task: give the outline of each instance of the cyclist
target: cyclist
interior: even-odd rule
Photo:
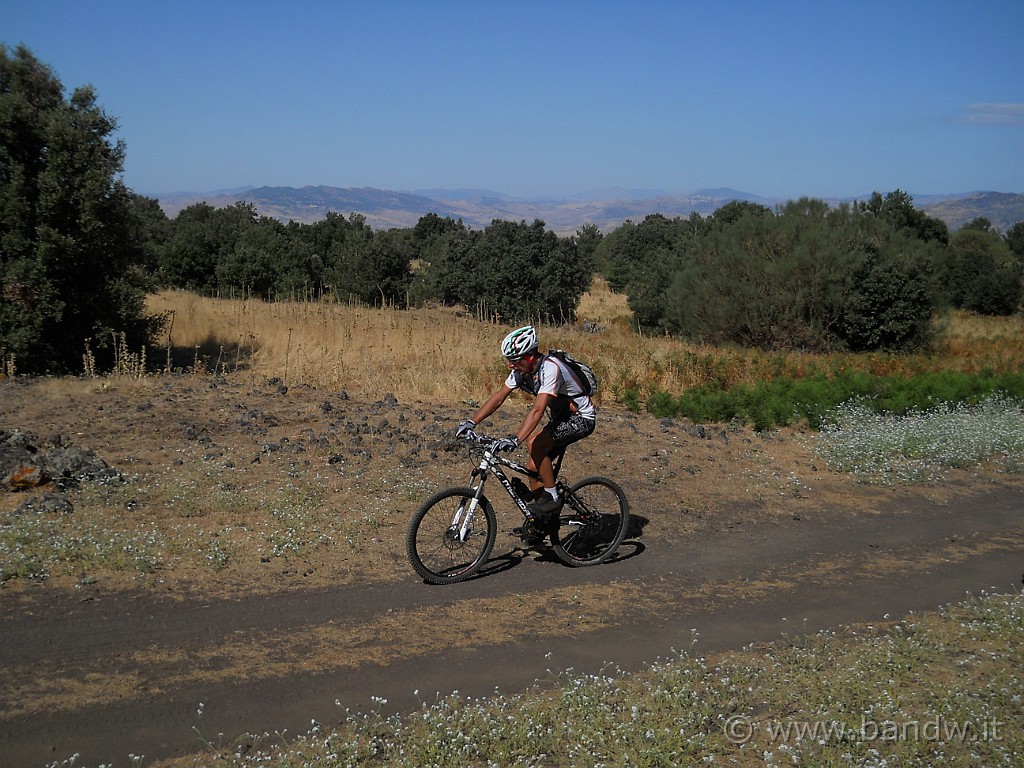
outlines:
[[[515,435],[503,439],[494,446],[497,450],[512,451],[522,443],[526,443],[529,455],[528,468],[539,473],[541,481],[530,481],[536,498],[527,508],[534,517],[544,518],[560,508],[562,502],[557,491],[551,456],[570,444],[589,436],[596,427],[596,407],[572,371],[561,361],[554,357],[540,353],[536,329],[532,326],[524,326],[510,332],[501,343],[501,351],[511,371],[502,386],[488,398],[471,418],[460,423],[456,435],[462,437],[472,432],[476,426],[497,410],[516,388],[535,396],[535,401]],[[537,431],[545,410],[549,410],[550,420],[541,430]]]

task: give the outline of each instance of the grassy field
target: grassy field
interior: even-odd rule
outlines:
[[[479,321],[469,314],[446,307],[408,310],[366,308],[315,302],[266,303],[246,300],[209,299],[179,292],[166,292],[150,297],[149,311],[167,313],[171,319],[163,350],[150,350],[148,358],[164,367],[250,376],[253,380],[277,377],[289,384],[308,384],[370,398],[389,391],[404,401],[458,401],[482,398],[496,387],[504,369],[497,347],[507,328]],[[661,336],[643,336],[630,331],[631,315],[624,296],[612,293],[604,281],[598,278],[579,306],[580,324],[540,327],[543,347],[562,347],[592,364],[601,379],[603,398],[644,398],[655,392],[675,393],[710,384],[724,388],[787,377],[795,379],[860,371],[875,375],[907,375],[938,371],[1009,373],[1024,370],[1024,317],[986,318],[954,312],[940,318],[941,332],[931,350],[906,357],[879,353],[823,355],[704,347]],[[598,332],[586,331],[595,322]]]

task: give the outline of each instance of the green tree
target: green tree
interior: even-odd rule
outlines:
[[[536,320],[567,322],[574,321],[580,298],[589,285],[592,275],[579,260],[574,238],[559,238],[555,233],[546,231],[544,221],[536,220],[531,224],[495,220],[466,248],[450,249],[443,259],[436,260],[431,266],[439,271],[435,279],[449,302],[462,304],[501,322]]]
[[[330,222],[334,235],[329,245],[325,261],[325,278],[337,300],[353,300],[372,305],[391,303],[405,305],[411,278],[410,250],[404,237],[398,234],[376,233],[365,222],[365,217],[358,214],[351,214],[345,225],[337,219]]]
[[[1007,315],[1015,313],[1019,309],[1024,292],[1022,280],[1024,265],[1014,254],[1001,236],[991,229],[978,226],[963,228],[953,235],[945,258],[941,265],[942,283],[952,306],[987,315]]]
[[[833,211],[821,200],[804,199],[786,204],[777,216],[743,216],[730,225],[713,230],[702,238],[669,282],[665,297],[664,324],[668,331],[699,341],[778,349],[830,350],[835,348],[901,350],[919,346],[928,340],[932,308],[931,245],[876,217],[844,207]]]
[[[640,259],[635,239],[637,224],[628,219],[606,236],[595,246],[594,257],[596,270],[604,276],[612,290],[621,293],[626,292],[631,280],[634,264]]]
[[[221,265],[231,260],[243,233],[256,228],[259,218],[256,208],[250,203],[238,202],[232,206],[216,208],[202,201],[181,211],[173,222],[173,233],[161,255],[157,276],[161,284],[212,295],[221,287],[227,289],[240,289],[244,286],[237,282],[229,282],[221,286],[219,280],[231,280],[232,269],[225,270]]]
[[[1006,244],[1010,249],[1018,258],[1018,260],[1024,261],[1024,221],[1020,221],[1011,226],[1007,231],[1005,238]]]
[[[411,260],[416,265],[412,281],[411,290],[413,303],[420,305],[431,302],[438,302],[449,305],[461,303],[464,295],[463,275],[473,270],[471,251],[480,234],[467,228],[462,221],[431,213],[422,217],[413,228],[409,242]]]
[[[253,224],[238,231],[232,247],[223,251],[215,268],[217,284],[221,292],[236,289],[244,295],[267,299],[272,298],[275,293],[288,293],[287,289],[283,290],[283,277],[291,271],[287,258],[291,248],[291,238],[285,225],[275,219],[260,216]],[[300,274],[297,282],[303,282]]]
[[[959,231],[976,231],[988,233],[996,232],[990,219],[984,216],[979,216],[972,219],[963,225]]]
[[[603,238],[602,234],[596,224],[586,223],[576,232],[575,241],[580,267],[587,271],[593,273],[596,268],[596,250]]]
[[[890,223],[897,228],[909,230],[918,238],[927,242],[935,241],[944,244],[948,243],[949,237],[948,227],[942,220],[929,216],[925,213],[914,208],[912,196],[898,188],[884,197],[876,191],[872,194],[868,201],[857,203],[856,208],[859,212],[870,214]]]
[[[748,201],[733,200],[716,209],[710,218],[714,225],[727,225],[735,223],[745,216],[763,217],[772,216],[772,211],[766,206]]]
[[[138,265],[144,257],[133,237],[132,194],[120,179],[126,150],[122,142],[113,140],[117,122],[99,106],[91,86],[78,87],[66,98],[59,78],[22,45],[12,51],[0,46],[0,293],[0,355],[16,357],[18,370],[29,372],[64,372],[80,367],[87,339],[94,352],[114,345],[114,334],[123,334],[131,347],[136,349],[152,337],[160,321],[146,315]]]
[[[130,240],[138,245],[141,250],[140,268],[144,271],[147,283],[154,283],[165,250],[173,232],[173,225],[160,206],[158,200],[133,193],[130,198],[131,202],[131,229]]]
[[[613,290],[626,293],[641,325],[660,325],[660,314],[657,310],[661,300],[661,294],[667,283],[664,279],[666,272],[677,268],[695,240],[710,229],[710,222],[696,213],[687,219],[678,218],[670,219],[660,214],[651,214],[639,224],[627,221],[603,239],[594,251],[597,269],[605,276]]]

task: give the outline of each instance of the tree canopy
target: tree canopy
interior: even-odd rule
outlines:
[[[124,143],[112,139],[117,123],[98,106],[92,87],[79,87],[66,98],[63,87],[53,72],[22,45],[12,51],[0,47],[0,287],[4,301],[0,305],[0,356],[16,360],[19,369],[30,372],[65,371],[80,364],[87,340],[93,339],[93,350],[116,345],[115,334],[124,334],[131,344],[142,343],[154,329],[155,320],[145,317],[140,265],[145,260],[141,242],[135,238],[131,193],[120,180],[125,153]]]

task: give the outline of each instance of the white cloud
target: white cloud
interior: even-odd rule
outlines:
[[[1024,125],[1024,103],[975,103],[967,106],[964,121],[971,124],[984,125]]]

